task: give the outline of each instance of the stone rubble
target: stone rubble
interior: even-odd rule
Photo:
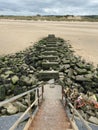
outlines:
[[[48,35],[48,37],[44,38],[34,45],[25,50],[12,55],[8,55],[3,57],[0,57],[0,101],[4,101],[3,100],[13,96],[29,90],[33,88],[34,87],[32,86],[37,84],[39,80],[45,80],[45,81],[53,79],[57,81],[58,83],[63,85],[64,88],[70,90],[72,94],[74,90],[76,95],[78,92],[77,96],[73,94],[75,99],[73,102],[82,94],[86,95],[90,92],[93,92],[97,100],[96,103],[98,100],[98,66],[96,69],[91,63],[87,63],[85,60],[78,56],[75,56],[71,46],[68,42],[60,38],[57,38],[53,35]],[[92,110],[94,107],[91,109],[89,105],[84,106],[80,108],[79,109],[80,112],[80,109],[83,116],[83,118],[87,119],[92,122],[92,118],[96,118],[97,121],[98,119],[98,108],[93,110]],[[24,96],[24,102],[22,101],[17,101],[16,104],[18,105],[16,105],[12,103],[12,106],[19,106],[19,104],[21,104],[19,110],[18,108],[18,113],[20,108],[24,110],[25,106],[27,106],[27,104]],[[0,110],[0,115],[7,113],[7,108],[1,107]],[[67,95],[68,95],[68,97],[73,95],[69,95],[70,91]],[[32,96],[34,97],[34,93]],[[87,111],[91,111],[90,113]],[[88,100],[88,97],[84,97],[87,98]]]

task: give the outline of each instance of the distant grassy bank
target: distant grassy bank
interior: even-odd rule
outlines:
[[[39,15],[33,16],[20,16],[6,15],[0,15],[0,19],[5,19],[20,20],[33,20],[38,21],[36,20],[41,20],[44,21],[42,20],[51,21],[87,21],[94,22],[98,22],[98,15],[94,15],[90,16],[92,15],[88,16],[77,16],[71,15],[57,16],[54,15],[42,16],[38,14]]]

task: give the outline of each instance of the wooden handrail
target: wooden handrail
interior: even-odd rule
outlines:
[[[6,104],[14,101],[28,94],[29,93],[30,93],[37,89],[37,87],[33,89],[23,93],[15,96],[11,98],[4,101],[0,102],[0,107]]]
[[[71,107],[81,120],[87,129],[88,130],[92,130],[92,129],[88,124],[82,117],[79,113],[69,101],[68,102],[70,103],[68,103],[70,107]]]
[[[30,113],[30,117],[32,117],[32,114],[31,109],[36,103],[39,104],[39,97],[40,99],[39,94],[39,88],[42,88],[42,89],[41,93],[42,92],[41,96],[42,94],[42,100],[43,98],[43,94],[44,90],[43,89],[44,89],[43,86],[44,85],[38,86],[38,85],[44,83],[42,82],[38,83],[38,84],[34,86],[33,85],[33,89],[18,95],[11,98],[7,100],[0,102],[0,106],[2,106],[6,104],[14,101],[26,95],[28,95],[28,108],[27,109],[20,117],[9,130],[14,130],[20,122],[25,115],[29,112]],[[30,93],[32,92],[35,91],[35,96],[36,94],[35,98],[36,97],[34,102],[31,104],[30,99]]]
[[[11,98],[4,101],[0,102],[0,107],[6,104],[14,101],[28,94],[29,93],[33,92],[35,90],[41,86],[37,86],[42,83],[44,82],[40,82],[39,84],[33,86],[33,89],[30,90],[21,94],[15,96]]]
[[[62,101],[64,96],[65,97],[65,101],[66,100],[68,105],[73,109],[73,114],[72,119],[73,119],[75,115],[75,111],[76,113],[81,120],[85,126],[87,130],[92,130],[92,129],[88,124],[79,113],[72,104],[69,100],[70,99],[66,99],[65,95],[64,87],[62,87]]]
[[[9,130],[14,130],[22,119],[28,112],[35,104],[38,100],[38,97],[30,106],[29,108],[28,106],[28,108],[21,116],[15,123]]]

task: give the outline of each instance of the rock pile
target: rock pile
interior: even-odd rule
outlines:
[[[9,56],[5,56],[0,58],[0,99],[1,101],[5,99],[6,97],[7,95],[7,97],[12,95],[13,96],[21,93],[22,92],[26,91],[32,88],[37,82],[37,80],[34,74],[35,72],[35,68],[32,66],[25,63],[25,58],[26,52],[21,52],[10,56],[9,54]]]
[[[64,89],[65,95],[66,95],[66,99],[68,99],[74,106],[78,111],[83,118],[88,121],[94,123],[98,125],[98,102],[96,96],[93,92],[89,92],[88,90],[87,94],[81,93],[79,93],[77,88],[71,89],[68,87]],[[71,112],[73,113],[73,111],[71,108]],[[76,115],[77,117],[77,112]]]
[[[32,47],[28,48],[30,49],[26,49],[26,50],[12,55],[8,55],[6,56],[0,57],[0,101],[2,101],[6,99],[14,96],[29,90],[36,86],[38,83],[38,81],[36,77],[36,70],[31,63],[27,63],[27,59],[28,53],[32,52],[33,54],[34,48]],[[14,114],[18,112],[24,111],[27,107],[28,105],[27,101],[27,97],[25,97],[23,98],[18,100],[14,103],[8,103],[8,104],[1,107],[0,108],[0,115],[10,114]],[[34,93],[31,94],[31,99],[34,100]],[[31,57],[34,58],[34,57],[35,56]]]
[[[67,43],[67,42],[60,38],[57,38],[53,35],[49,35],[48,37],[44,38],[32,47],[32,46],[27,49],[24,51],[15,54],[2,57],[0,57],[0,101],[1,101],[7,98],[21,93],[30,89],[32,89],[33,85],[37,84],[38,80],[45,80],[54,79],[58,81],[56,82],[60,81],[65,88],[67,87],[71,89],[72,91],[75,87],[78,91],[78,93],[82,93],[87,94],[88,91],[92,91],[96,96],[96,97],[98,101],[98,68],[94,68],[93,64],[88,63],[80,57],[74,55],[71,45]],[[20,110],[16,108],[14,108],[17,103],[18,107],[19,105],[25,109],[26,107],[26,101],[24,98],[24,101],[17,101],[16,104],[8,104],[8,107],[4,106],[2,107],[4,108],[0,108],[0,113],[10,113],[8,108],[12,106],[16,113]],[[59,78],[61,77],[65,77],[63,79]]]

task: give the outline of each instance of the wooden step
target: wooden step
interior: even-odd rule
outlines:
[[[74,130],[72,129],[65,129],[68,130]]]
[[[42,62],[42,65],[43,69],[49,69],[50,68],[55,69],[59,67],[59,66],[58,62]]]
[[[47,44],[57,44],[57,42],[55,41],[48,41]]]
[[[57,55],[57,51],[45,51],[41,53],[44,55]]]
[[[54,79],[58,79],[59,77],[59,72],[57,71],[52,70],[50,71],[40,71],[38,74],[39,81],[40,80],[45,80]]]
[[[59,57],[58,59],[58,56],[51,55],[47,55],[46,57],[46,55],[43,55],[39,57],[42,58],[42,59],[50,61],[50,62],[54,61],[58,61]]]
[[[46,47],[57,47],[57,44],[46,44]]]
[[[45,47],[44,49],[47,51],[54,51],[58,49],[57,47]]]

